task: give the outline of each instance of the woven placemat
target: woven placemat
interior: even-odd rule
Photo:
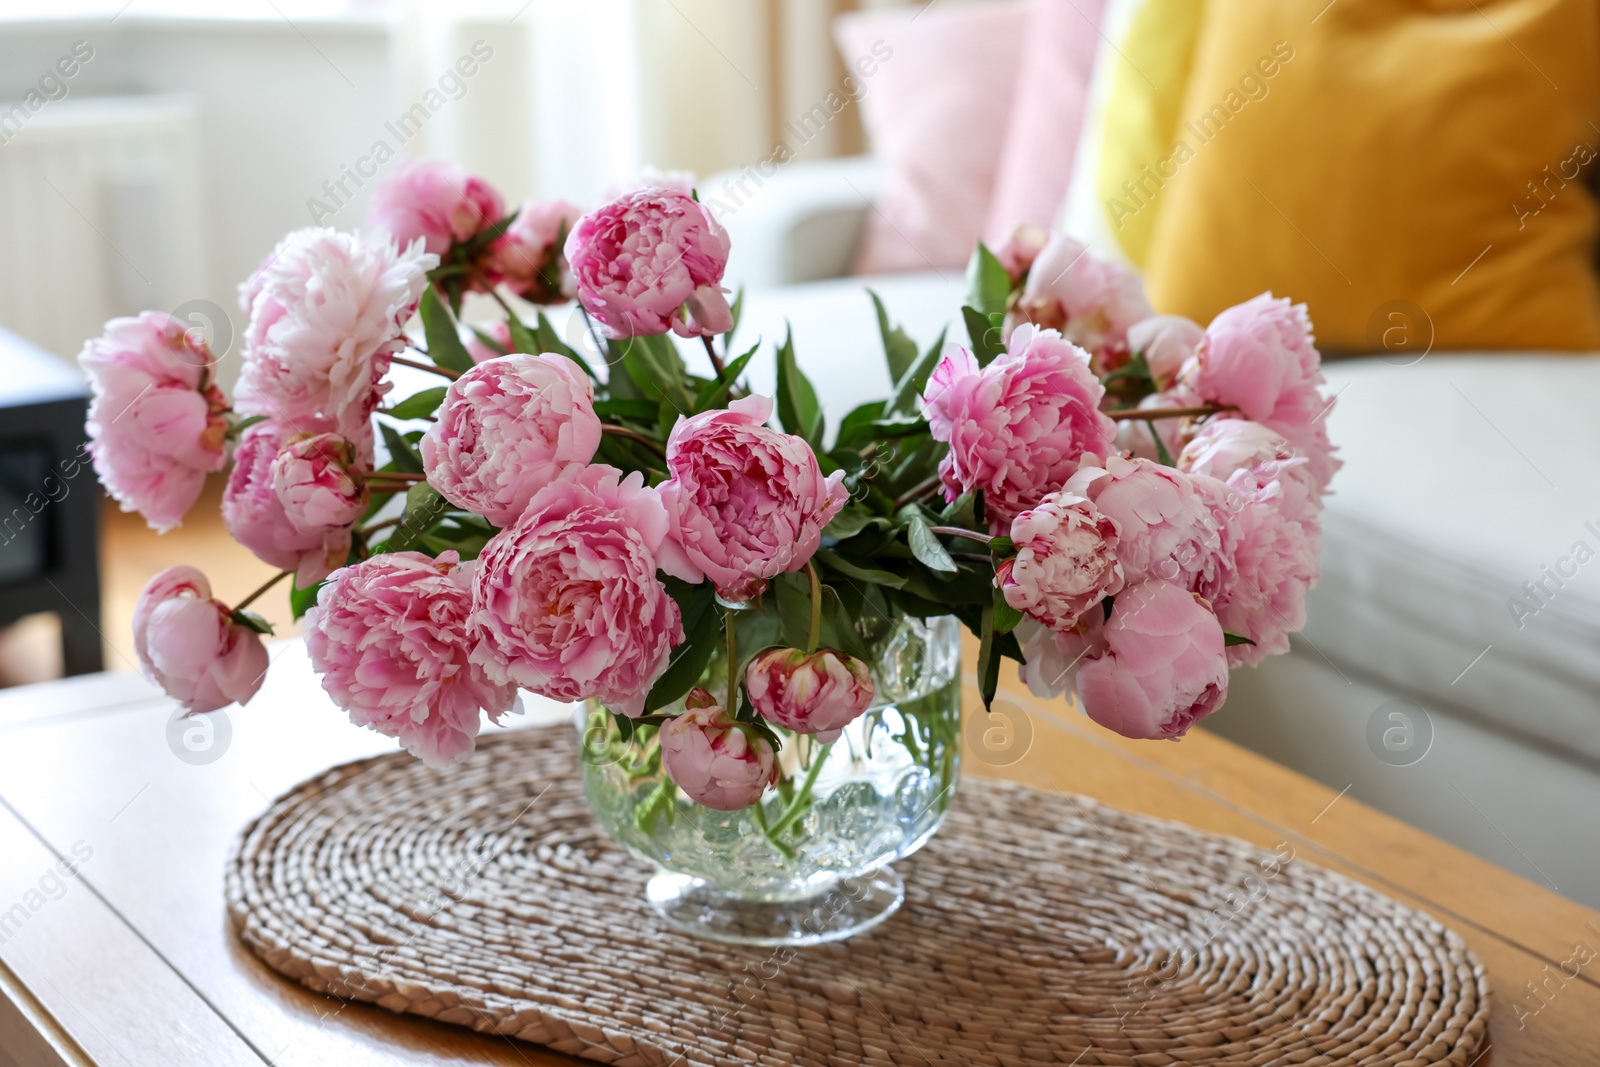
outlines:
[[[643,899],[648,871],[609,842],[585,807],[571,728],[551,727],[490,737],[462,768],[439,775],[402,753],[342,766],[294,788],[243,833],[228,869],[227,896],[239,935],[274,968],[316,990],[541,1044],[622,1067],[766,1065],[1311,1064],[1466,1065],[1486,1034],[1489,1006],[1485,971],[1456,935],[1421,913],[1303,860],[1072,797],[982,781],[964,782],[944,828],[916,858],[897,864],[909,891],[902,911],[866,936],[811,949],[740,948],[690,938],[659,923]]]

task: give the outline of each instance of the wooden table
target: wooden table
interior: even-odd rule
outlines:
[[[168,742],[172,703],[132,674],[97,675],[0,694],[0,1067],[226,1065],[504,1064],[541,1065],[580,1063],[528,1045],[319,996],[272,973],[235,940],[225,916],[221,876],[232,837],[277,794],[328,765],[392,749],[384,739],[349,726],[316,687],[298,642],[274,646],[275,667],[253,705],[226,712],[208,750],[199,736]],[[1271,846],[1290,841],[1302,859],[1340,870],[1437,916],[1464,936],[1489,968],[1496,997],[1489,1052],[1474,1067],[1600,1064],[1600,916],[1207,733],[1197,732],[1180,744],[1124,741],[1095,728],[1064,703],[1041,704],[1013,685],[1005,692],[1034,736],[1025,758],[1003,769],[969,758],[969,773],[1005,775],[1040,788],[1080,792],[1112,804]],[[559,707],[536,704],[529,718],[563,713]],[[63,856],[78,869],[75,878],[58,874]]]

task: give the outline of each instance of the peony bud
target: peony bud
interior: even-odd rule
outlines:
[[[872,703],[875,688],[868,669],[861,661],[829,648],[808,654],[797,648],[776,648],[755,656],[747,667],[745,681],[747,695],[758,714],[770,722],[797,733],[815,734],[823,742],[835,741],[841,730],[865,711]]]
[[[136,605],[133,622],[135,650],[146,676],[193,713],[211,712],[232,703],[246,703],[260,688],[270,660],[257,632],[233,621],[231,609],[212,597],[209,582],[203,573],[190,566],[177,566],[161,572],[150,580]]]
[[[742,809],[756,803],[767,788],[776,783],[778,772],[776,755],[770,742],[753,727],[736,722],[706,690],[697,688],[688,695],[685,711],[661,726],[659,736],[665,769],[673,781],[696,802],[713,809],[729,811]]]
[[[731,246],[727,234],[708,209],[679,189],[658,187],[631,192],[579,220],[564,245],[581,305],[615,338],[664,334],[670,330],[688,338],[726,332],[733,327],[732,314],[721,284]]]
[[[1118,527],[1084,497],[1057,491],[1012,521],[1010,533],[1018,554],[998,567],[996,579],[1008,605],[1056,630],[1070,629],[1084,613],[1099,606],[1106,596],[1116,594],[1124,584],[1123,570],[1117,558]]]
[[[367,507],[368,495],[364,480],[355,470],[353,449],[347,440],[334,432],[293,437],[272,461],[271,473],[273,488],[288,520],[296,529],[310,534],[349,527],[359,519]]]

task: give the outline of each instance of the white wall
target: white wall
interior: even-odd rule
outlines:
[[[185,93],[198,103],[204,281],[191,297],[215,301],[238,320],[235,286],[252,271],[287,230],[312,223],[305,201],[370,146],[397,107],[386,24],[373,20],[329,22],[298,20],[294,27],[281,19],[215,21],[137,17],[136,8],[113,23],[101,20],[6,22],[0,29],[0,100],[19,99],[75,40],[88,40],[95,55],[70,82],[70,99],[138,93]],[[364,190],[355,190],[360,201],[329,222],[334,225],[356,225],[364,211]],[[13,235],[0,231],[0,255],[25,258],[30,252]],[[231,382],[238,351],[224,360],[223,377]]]

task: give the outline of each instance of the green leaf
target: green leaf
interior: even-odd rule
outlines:
[[[731,348],[733,337],[738,328],[741,321],[745,294],[745,290],[742,285],[737,292],[735,299],[731,304],[732,325],[728,331],[723,335],[725,347]]]
[[[270,636],[274,634],[274,630],[271,624],[262,616],[252,611],[240,609],[232,612],[231,617],[233,622],[257,633]]]
[[[237,437],[250,427],[267,419],[268,415],[253,415],[247,417],[239,418],[230,426],[228,432],[230,436]]]
[[[777,354],[777,376],[776,405],[780,423],[786,432],[801,436],[815,448],[820,446],[824,428],[824,419],[814,388],[798,366],[795,355],[791,328]]]
[[[809,581],[803,572],[776,575],[771,586],[780,623],[779,637],[786,646],[804,650],[809,634],[810,616],[810,602]]]
[[[856,658],[864,661],[869,658],[869,654],[856,628],[855,621],[846,610],[840,597],[834,589],[825,585],[822,589],[823,598],[821,640],[823,646],[837,648]]]
[[[1148,423],[1147,427],[1152,438],[1159,463],[1174,468],[1176,464],[1167,447],[1153,423]]]
[[[971,343],[974,355],[980,367],[986,367],[1005,350],[1002,338],[1002,329],[990,321],[983,312],[965,305],[962,309],[963,318]]]
[[[461,373],[474,367],[474,361],[459,337],[454,319],[439,299],[435,290],[430,286],[422,295],[419,308],[428,347],[427,354],[436,365]]]
[[[1243,645],[1253,646],[1257,643],[1245,635],[1230,631],[1223,630],[1225,647],[1229,647]]]
[[[593,406],[596,413],[603,418],[626,419],[648,423],[656,421],[659,411],[659,402],[641,399],[605,399],[596,401]]]
[[[1011,291],[1011,280],[1005,269],[989,249],[980,241],[969,263],[967,270],[968,300],[971,305],[986,315],[1004,314]]]
[[[920,515],[912,514],[908,517],[908,539],[911,550],[917,559],[933,571],[952,574],[958,572],[958,567],[948,551],[932,531],[929,525]]]
[[[731,388],[760,347],[759,343],[726,365],[723,374],[713,381],[709,381],[701,387],[695,399],[694,410],[696,414],[724,405]]]
[[[876,522],[887,525],[887,520],[873,514],[865,507],[858,504],[846,504],[823,530],[823,535],[840,541],[849,539]]]
[[[873,429],[873,423],[881,418],[887,402],[880,400],[863,404],[851,410],[841,422],[835,444],[836,448],[848,448],[863,444],[876,438],[877,434]]]
[[[1015,545],[1010,537],[1001,535],[990,539],[987,546],[990,552],[1003,556],[1015,553]]]
[[[312,607],[316,604],[318,593],[327,580],[323,580],[308,588],[301,588],[295,583],[290,592],[290,603],[293,619],[297,621]]]
[[[468,326],[480,343],[484,345],[499,355],[506,355],[510,351],[497,338],[485,331],[475,326]]]
[[[975,498],[973,492],[967,492],[948,504],[940,514],[941,524],[971,528],[975,523],[974,504]]]
[[[1122,379],[1130,379],[1148,384],[1153,388],[1154,384],[1146,359],[1142,351],[1132,355],[1129,362],[1101,377],[1103,386]]]
[[[531,351],[542,353],[553,353],[563,355],[578,364],[592,380],[598,383],[599,379],[593,368],[579,352],[566,343],[541,310],[538,315],[536,328],[533,341],[534,347]]]
[[[625,342],[622,358],[623,368],[642,396],[667,405],[674,417],[665,424],[668,428],[678,413],[688,415],[694,405],[686,379],[686,370],[674,344],[665,336],[632,337]]]
[[[445,397],[448,386],[438,386],[421,391],[392,406],[387,413],[391,417],[404,420],[430,417],[439,408]]]
[[[712,655],[721,646],[722,632],[719,613],[715,609],[713,588],[708,580],[693,586],[670,579],[665,585],[678,601],[686,639],[673,649],[667,669],[659,676],[646,698],[645,706],[648,711],[654,711],[667,706],[686,695],[701,678]]]
[[[916,360],[896,382],[895,390],[885,410],[885,416],[903,412],[914,412],[925,388],[927,380],[942,358],[947,330],[942,332],[926,353]]]
[[[984,605],[981,616],[978,670],[981,697],[986,711],[990,709],[998,687],[999,657],[995,647],[997,635],[996,631],[994,606],[992,602]]]
[[[891,326],[885,306],[879,296],[869,288],[868,293],[874,305],[891,381],[898,382],[917,359],[918,353],[916,343],[898,326]]]
[[[508,316],[507,323],[511,343],[510,351],[519,353],[532,354],[538,354],[546,351],[536,333],[530,329],[515,316]]]
[[[994,589],[992,606],[993,624],[996,635],[1009,634],[1022,620],[1024,616],[1022,612],[1013,607],[1006,601],[1000,589]]]
[[[390,467],[401,472],[420,474],[424,473],[421,459],[411,444],[407,442],[397,429],[385,422],[379,422],[378,426],[390,456]]]
[[[413,549],[419,542],[422,536],[444,515],[448,506],[443,497],[426,482],[418,482],[407,491],[405,508],[402,520],[390,535],[384,551],[401,551]]]
[[[829,550],[820,550],[815,557],[840,573],[848,577],[897,589],[906,585],[906,579],[892,573],[863,566],[852,562]]]

